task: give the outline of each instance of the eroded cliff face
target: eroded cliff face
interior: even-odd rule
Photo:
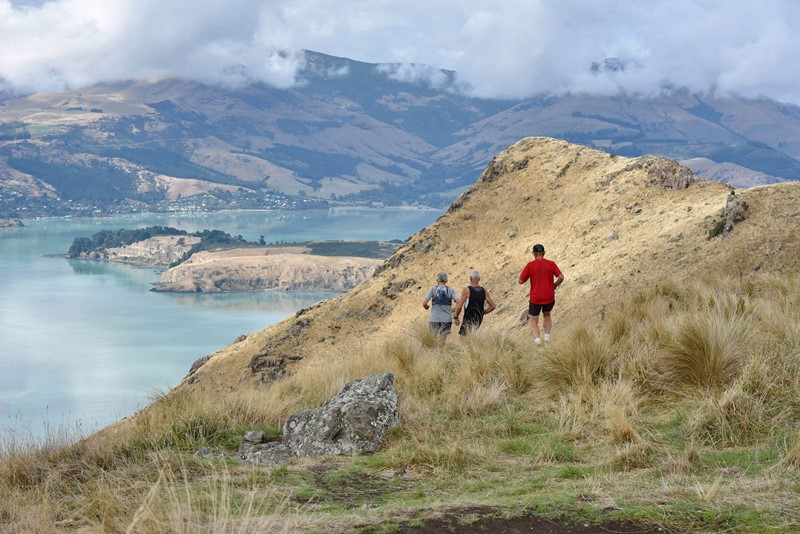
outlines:
[[[289,291],[330,291],[343,292],[353,288],[371,276],[383,260],[349,257],[329,257],[300,253],[296,251],[278,252],[274,249],[249,248],[212,252],[198,252],[185,262],[162,273],[160,280],[154,285],[153,291],[186,292],[246,292],[272,290]]]
[[[198,237],[192,236],[157,236],[122,247],[109,248],[102,251],[96,251],[81,255],[82,258],[117,262],[130,263],[138,265],[167,266],[178,260],[196,244],[202,240]]]

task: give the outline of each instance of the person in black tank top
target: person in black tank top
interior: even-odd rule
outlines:
[[[464,288],[456,305],[455,318],[458,319],[463,308],[464,311],[464,318],[458,334],[464,335],[479,328],[482,323],[484,315],[491,312],[495,309],[495,305],[488,292],[485,288],[479,285],[480,277],[479,271],[473,270],[470,274],[470,285]]]

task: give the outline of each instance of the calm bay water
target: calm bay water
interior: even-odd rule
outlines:
[[[216,228],[252,241],[262,236],[268,242],[343,239],[389,240],[405,239],[435,220],[441,212],[424,210],[328,210],[299,212],[230,212],[176,216],[155,214],[95,219],[46,220],[25,221],[26,228],[0,230],[0,437],[21,434],[38,436],[47,430],[62,428],[90,431],[127,416],[149,403],[154,393],[167,390],[179,382],[197,359],[233,342],[239,335],[263,329],[332,294],[328,293],[266,293],[210,295],[155,293],[148,290],[158,278],[157,271],[124,265],[53,257],[65,253],[76,236],[89,236],[100,230],[164,225],[191,231]]]

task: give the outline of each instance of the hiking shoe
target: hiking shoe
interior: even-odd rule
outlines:
[[[541,345],[541,339],[539,338],[535,338],[534,340],[534,344],[537,345]]]
[[[545,343],[549,343],[550,339],[550,335],[546,333],[545,333],[543,337]]]

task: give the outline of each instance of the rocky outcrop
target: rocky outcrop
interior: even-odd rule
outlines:
[[[0,219],[0,228],[4,228],[25,227],[21,220],[17,219]]]
[[[747,202],[741,200],[741,197],[736,195],[732,190],[727,198],[725,207],[721,209],[709,232],[709,240],[720,235],[724,238],[733,230],[734,224],[740,223],[746,219],[748,209],[749,209]]]
[[[239,455],[242,460],[252,463],[284,463],[293,457],[335,455],[355,455],[374,452],[379,449],[387,433],[398,424],[397,395],[393,385],[393,375],[389,373],[367,376],[344,385],[339,393],[316,409],[298,412],[287,419],[283,428],[283,439],[279,442],[262,443],[264,437],[263,433],[250,431],[245,436],[245,443],[239,448]],[[211,451],[202,451],[202,456],[212,455]]]
[[[745,215],[748,209],[748,205],[732,192],[727,198],[726,202],[726,206],[724,210],[725,220],[722,235],[727,236],[733,228],[734,224],[741,222],[745,219]]]
[[[159,282],[155,284],[153,291],[206,293],[221,292],[248,292],[274,290],[285,291],[347,291],[369,278],[380,264],[382,260],[350,257],[332,257],[293,253],[286,254],[276,253],[272,250],[248,249],[239,249],[217,252],[201,252],[193,254],[190,259],[162,273]]]

